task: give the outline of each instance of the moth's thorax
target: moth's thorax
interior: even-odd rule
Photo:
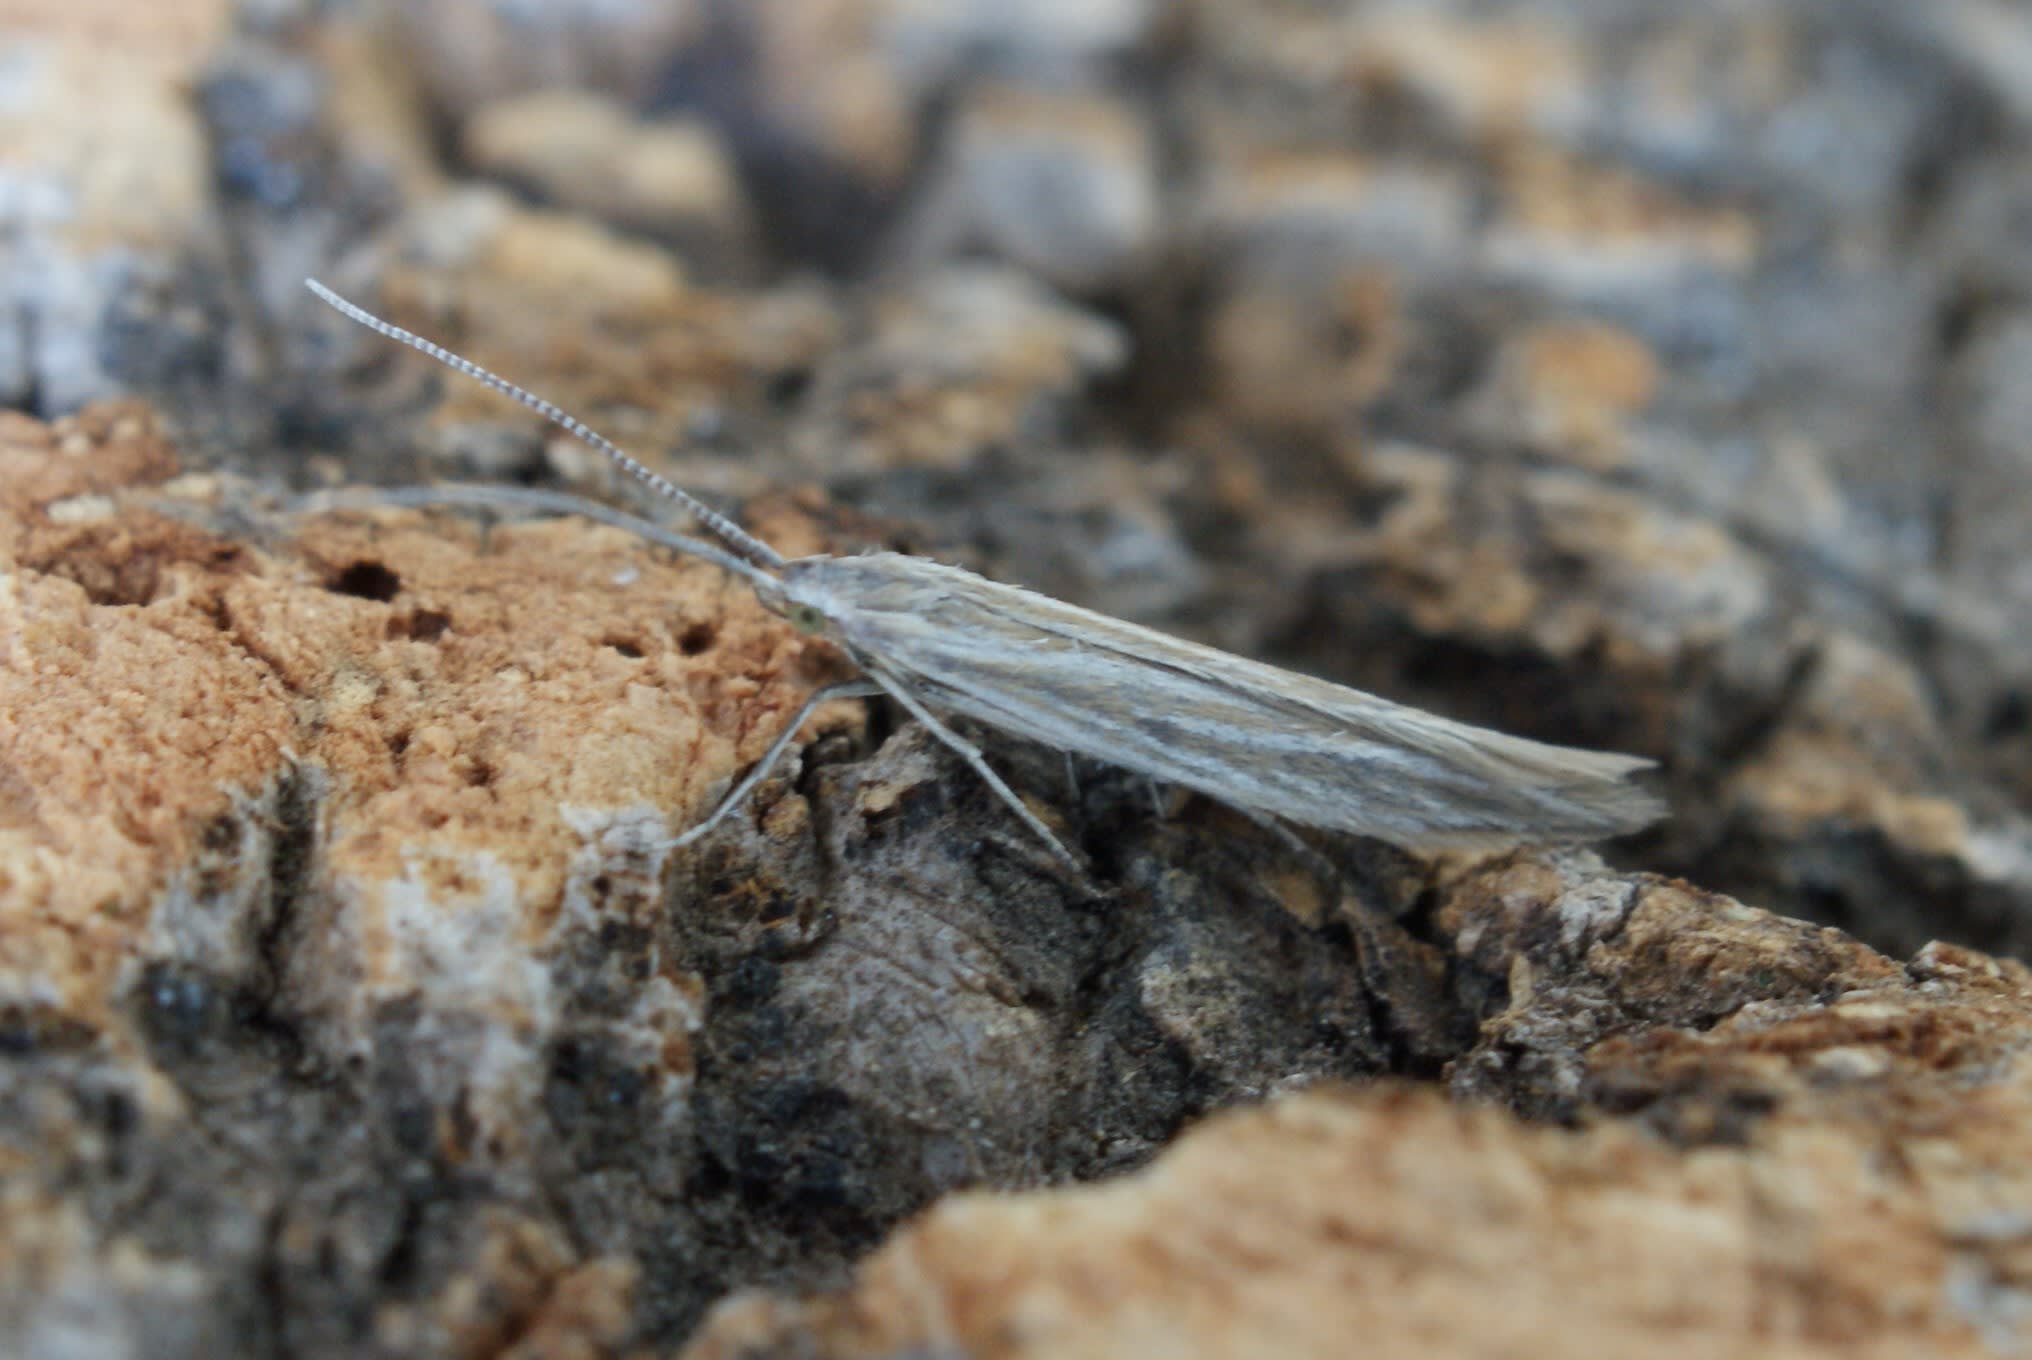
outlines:
[[[780,577],[785,598],[793,604],[803,604],[817,611],[837,625],[850,628],[853,617],[873,613],[908,612],[919,609],[940,591],[942,577],[966,575],[958,569],[903,554],[885,552],[850,556],[812,556],[792,560],[784,565]]]

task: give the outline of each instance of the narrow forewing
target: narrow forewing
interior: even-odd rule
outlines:
[[[1660,815],[1657,800],[1627,779],[1649,763],[1638,758],[1557,747],[1462,724],[1353,690],[1218,651],[916,557],[877,555],[792,562],[786,580],[819,603],[863,662],[912,685],[926,700],[1000,729],[1188,787],[1241,808],[1417,847],[1467,843],[1596,839],[1638,828]]]

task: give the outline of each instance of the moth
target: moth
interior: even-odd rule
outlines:
[[[579,498],[501,488],[419,488],[393,497],[415,503],[497,501],[590,514],[717,565],[747,582],[762,604],[803,633],[826,639],[842,650],[862,676],[813,691],[759,760],[707,817],[672,843],[694,842],[742,804],[780,759],[811,712],[828,700],[887,695],[959,756],[1042,844],[1077,871],[1082,862],[940,713],[957,714],[989,727],[1196,791],[1257,818],[1377,838],[1413,850],[1595,840],[1637,830],[1662,816],[1660,800],[1632,778],[1653,764],[1644,758],[1551,745],[1467,724],[1171,636],[925,558],[891,552],[786,558],[556,406],[463,358],[352,304],[312,279],[309,288],[345,316],[535,410],[687,513],[717,541],[711,544]]]

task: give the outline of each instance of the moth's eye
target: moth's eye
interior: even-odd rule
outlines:
[[[786,612],[786,616],[794,628],[805,634],[818,634],[824,629],[826,621],[825,616],[817,609],[809,604],[799,603],[791,603]]]

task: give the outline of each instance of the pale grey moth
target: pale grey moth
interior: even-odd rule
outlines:
[[[831,699],[888,695],[962,758],[1045,845],[1076,869],[1080,861],[968,742],[937,717],[940,711],[1204,794],[1254,816],[1373,837],[1413,850],[1598,839],[1640,829],[1663,814],[1657,798],[1630,778],[1652,763],[1637,757],[1556,746],[1480,728],[1177,638],[931,560],[892,552],[788,559],[652,471],[554,405],[307,280],[315,294],[350,318],[534,409],[688,512],[720,543],[718,547],[576,497],[501,488],[418,488],[383,499],[517,503],[589,514],[714,563],[746,580],[766,607],[841,648],[866,678],[821,688],[808,698],[764,755],[703,822],[675,839],[680,846],[696,839],[746,800],[818,705]]]

